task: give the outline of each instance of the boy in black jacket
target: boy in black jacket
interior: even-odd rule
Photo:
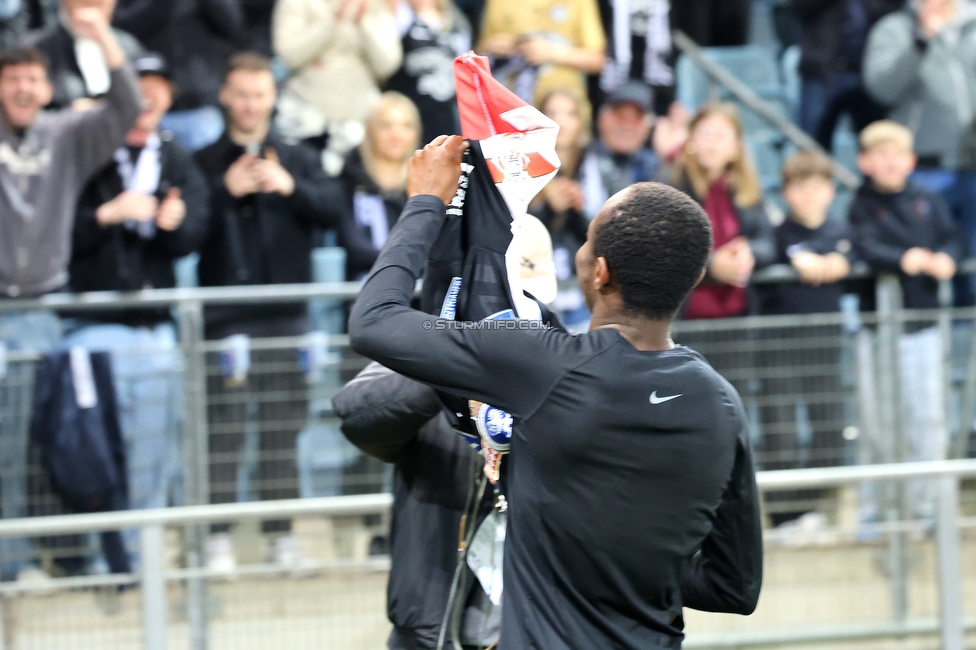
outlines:
[[[814,324],[801,327],[770,328],[766,333],[770,344],[762,355],[767,375],[763,382],[761,464],[764,469],[784,469],[836,465],[842,462],[842,401],[838,353],[840,329],[836,324]],[[849,275],[852,249],[846,224],[828,218],[828,209],[835,196],[832,170],[828,160],[816,152],[802,151],[789,158],[782,167],[783,196],[789,208],[788,218],[775,229],[777,263],[791,265],[799,275],[799,281],[770,285],[765,293],[763,313],[776,315],[838,313],[843,289],[842,280]],[[773,492],[766,498],[773,524],[785,523],[811,509],[797,502],[818,498],[820,491]],[[805,405],[812,436],[810,444],[802,445],[797,427],[797,406]],[[774,500],[791,502],[791,506],[774,507],[769,503]],[[782,377],[786,368],[796,369]]]
[[[941,198],[913,184],[909,179],[916,165],[911,131],[895,122],[884,120],[869,125],[860,135],[861,152],[857,164],[867,180],[858,191],[850,211],[852,239],[857,254],[879,272],[897,273],[901,283],[904,307],[910,309],[932,309],[939,306],[938,283],[953,278],[964,253],[964,239]],[[906,446],[905,461],[937,460],[945,458],[948,441],[942,361],[943,352],[938,330],[931,324],[914,324],[899,340],[900,393],[902,397],[902,421]],[[909,487],[914,516],[931,517],[935,508],[931,482],[916,481]],[[865,329],[860,340],[862,359],[870,361],[873,349],[871,332]],[[862,506],[861,520],[872,520],[877,516],[875,500],[869,498]],[[867,386],[873,380],[869,373],[860,383]]]
[[[858,159],[858,166],[867,179],[858,191],[851,206],[849,218],[855,248],[859,257],[869,263],[877,271],[898,273],[901,279],[904,307],[910,309],[938,308],[938,282],[955,277],[957,264],[964,256],[964,241],[946,206],[940,197],[912,183],[909,178],[916,166],[916,157],[913,152],[913,136],[908,129],[892,121],[884,120],[869,125],[860,135],[861,153]]]

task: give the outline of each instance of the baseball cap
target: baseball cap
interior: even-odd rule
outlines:
[[[650,87],[646,84],[634,81],[629,81],[619,86],[608,95],[605,100],[604,105],[609,107],[613,107],[621,104],[628,103],[634,104],[645,113],[651,112],[653,107],[653,93]]]
[[[531,215],[525,214],[514,219],[513,236],[520,249],[520,273],[522,288],[543,303],[548,304],[555,300],[557,293],[557,282],[551,237],[545,225],[537,218]]]
[[[146,53],[135,58],[132,63],[134,71],[140,76],[151,75],[160,76],[172,81],[172,76],[171,71],[164,57],[157,53]]]

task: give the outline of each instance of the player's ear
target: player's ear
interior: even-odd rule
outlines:
[[[611,278],[609,268],[605,257],[596,257],[594,264],[594,275],[593,275],[595,287],[598,291],[602,290],[610,284]]]

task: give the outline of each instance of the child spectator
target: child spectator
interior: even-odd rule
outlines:
[[[938,282],[954,277],[964,249],[962,235],[940,197],[913,184],[909,179],[916,165],[912,132],[898,123],[885,120],[870,125],[861,133],[858,165],[866,179],[852,203],[850,217],[853,244],[858,255],[879,272],[897,273],[901,283],[904,306],[911,310],[938,307]],[[948,430],[943,407],[945,400],[942,342],[936,327],[924,324],[913,324],[899,340],[900,393],[902,397],[901,430],[905,440],[903,461],[944,460],[948,442]],[[930,481],[916,481],[908,488],[914,516],[931,517],[934,513],[934,491]],[[872,359],[873,333],[866,330],[860,341],[862,359]],[[869,498],[862,506],[862,521],[873,520],[877,515],[876,502]],[[895,460],[875,457],[874,461]],[[880,448],[894,448],[888,443]]]
[[[689,319],[733,317],[743,315],[748,309],[746,286],[755,268],[771,264],[775,259],[775,240],[772,226],[765,209],[757,173],[745,150],[742,125],[735,107],[726,103],[712,103],[701,108],[690,122],[690,136],[678,157],[674,171],[674,184],[700,202],[711,220],[714,232],[714,251],[708,267],[706,281],[692,293],[686,304],[684,318]]]
[[[758,460],[764,469],[790,469],[841,464],[843,448],[842,432],[843,418],[839,360],[840,328],[836,325],[813,325],[770,329],[760,364],[765,370],[760,413],[763,431]],[[775,231],[777,263],[791,265],[799,275],[799,281],[772,285],[766,289],[763,310],[768,315],[838,313],[843,287],[841,281],[849,275],[853,251],[845,223],[828,219],[828,209],[835,196],[832,170],[828,159],[814,152],[802,151],[790,157],[782,167],[783,195],[789,210],[787,219]],[[779,524],[798,517],[811,508],[793,507],[787,512],[773,506],[772,501],[805,502],[821,497],[821,490],[775,492],[766,497],[773,524]],[[805,405],[812,437],[807,445],[800,444],[797,411],[799,405]],[[796,372],[782,373],[790,367]]]
[[[726,103],[713,103],[701,107],[689,124],[689,137],[675,160],[673,183],[701,203],[713,226],[713,250],[705,278],[686,300],[683,313],[684,319],[712,319],[744,316],[751,307],[746,286],[755,268],[771,264],[775,259],[775,242],[773,228],[765,209],[757,173],[745,150],[742,126],[734,106]],[[713,329],[680,333],[676,340],[701,352],[716,370],[732,383],[741,394],[748,394],[755,370],[754,341],[744,328],[734,327],[730,329]]]
[[[867,179],[857,193],[849,211],[854,244],[859,256],[878,271],[899,273],[903,292],[904,307],[910,309],[938,308],[938,281],[952,278],[956,272],[956,264],[964,257],[964,246],[961,234],[941,197],[920,187],[909,180],[917,161],[913,148],[913,135],[908,129],[893,121],[885,120],[871,124],[860,135],[861,152],[857,165]]]
[[[786,221],[775,229],[776,262],[791,265],[799,274],[800,282],[778,284],[769,289],[763,312],[770,314],[827,313],[838,312],[843,288],[840,282],[849,275],[852,256],[852,248],[846,224],[828,219],[828,209],[835,196],[832,171],[829,161],[821,155],[810,151],[804,151],[793,155],[785,163],[782,169],[783,187],[782,193],[789,210]]]

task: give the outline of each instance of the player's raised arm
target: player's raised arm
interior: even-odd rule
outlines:
[[[414,288],[445,219],[446,205],[457,191],[462,158],[468,144],[458,136],[441,136],[415,154],[408,167],[408,202],[377,261],[353,308],[349,324],[351,344],[355,351],[403,374],[464,396],[484,401],[518,416],[528,415],[535,408],[565,369],[550,361],[555,356],[548,353],[556,338],[568,336],[540,330],[488,329],[463,329],[463,324],[444,320],[410,308]]]

